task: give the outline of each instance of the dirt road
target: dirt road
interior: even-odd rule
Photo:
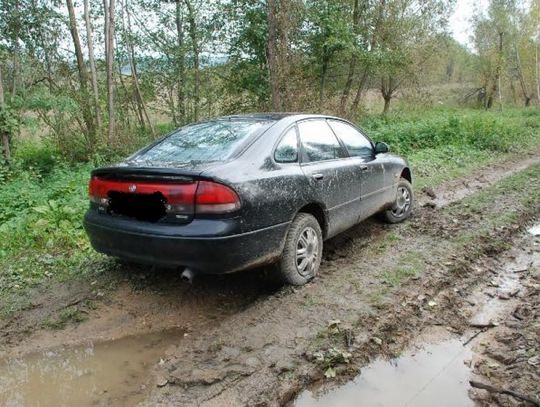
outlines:
[[[494,278],[490,272],[514,245],[522,245],[523,230],[539,216],[540,154],[519,160],[512,160],[478,171],[473,175],[418,194],[418,203],[413,219],[401,225],[389,226],[372,219],[326,243],[320,277],[302,288],[280,287],[270,269],[227,276],[199,278],[192,287],[181,282],[178,275],[170,271],[117,266],[102,280],[59,284],[35,295],[34,306],[4,323],[2,327],[1,351],[8,373],[0,377],[0,383],[12,383],[12,390],[0,394],[0,400],[12,400],[15,394],[24,393],[23,400],[31,400],[32,392],[24,383],[34,383],[33,389],[44,390],[45,385],[39,386],[41,371],[37,368],[33,377],[22,375],[20,367],[58,362],[67,354],[76,371],[90,371],[77,377],[103,376],[97,370],[113,371],[125,359],[137,364],[129,379],[92,382],[97,390],[77,402],[84,404],[122,404],[231,406],[242,405],[283,405],[291,402],[308,385],[321,382],[325,390],[356,376],[360,368],[375,358],[397,355],[413,343],[413,339],[430,327],[439,326],[454,335],[471,334],[470,318],[474,311],[474,295]],[[527,268],[527,285],[507,303],[520,309],[516,323],[538,327],[537,263]],[[81,313],[86,321],[78,324],[69,324],[62,330],[41,329],[29,336],[27,332],[45,319],[55,321],[67,309]],[[512,384],[525,394],[534,395],[534,380],[539,376],[532,370],[520,383],[513,375]],[[479,403],[500,402],[503,406],[509,395],[493,395],[485,390],[474,390],[471,395]],[[89,368],[86,356],[89,342],[92,355],[102,358],[101,366]],[[495,385],[506,386],[506,376],[502,372]],[[540,351],[537,334],[535,343],[525,348]],[[520,338],[505,340],[519,348]],[[14,377],[23,378],[14,385]],[[539,247],[530,247],[531,254]]]

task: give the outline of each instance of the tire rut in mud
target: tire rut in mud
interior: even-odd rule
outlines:
[[[509,239],[539,210],[534,205],[518,204],[524,191],[490,188],[487,198],[469,202],[457,202],[441,210],[421,208],[409,223],[395,227],[378,224],[372,220],[339,237],[328,245],[320,278],[301,289],[285,288],[263,300],[258,301],[245,311],[231,316],[216,328],[178,347],[157,374],[168,379],[169,386],[155,390],[149,399],[151,403],[194,405],[281,405],[291,399],[305,384],[322,377],[321,368],[311,361],[314,351],[350,345],[355,363],[341,368],[341,376],[348,377],[357,371],[347,366],[360,366],[376,355],[398,352],[425,324],[448,323],[457,331],[464,329],[466,321],[456,321],[455,314],[462,301],[460,294],[452,295],[448,288],[459,282],[462,291],[474,286],[486,276],[473,266],[476,260],[502,253]],[[443,291],[450,292],[448,296],[440,299],[435,314],[422,301]],[[327,328],[328,321],[339,319],[341,328],[335,336]],[[418,294],[423,292],[424,298],[419,301]],[[415,268],[423,269],[417,275]]]

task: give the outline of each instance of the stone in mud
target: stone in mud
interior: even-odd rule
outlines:
[[[156,386],[159,387],[163,387],[168,384],[168,379],[162,376],[161,376],[157,378],[156,382]]]
[[[377,337],[372,337],[371,340],[375,343],[380,346],[382,345],[383,341],[381,338]]]

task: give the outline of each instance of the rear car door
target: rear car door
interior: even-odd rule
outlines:
[[[346,148],[349,154],[354,160],[360,171],[360,203],[359,220],[364,219],[379,211],[386,203],[388,199],[386,195],[389,191],[385,186],[385,171],[384,160],[375,155],[373,143],[355,127],[346,122],[338,120],[327,120],[332,129]]]
[[[360,185],[359,168],[357,164],[349,159],[345,150],[338,140],[325,119],[308,119],[298,122],[298,127],[301,144],[301,168],[308,179],[316,199],[326,207],[328,220],[328,230],[327,237],[332,236],[354,225],[358,220],[360,192]]]

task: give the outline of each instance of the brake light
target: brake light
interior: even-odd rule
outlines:
[[[207,181],[199,181],[195,198],[195,213],[214,214],[232,212],[240,208],[240,199],[234,190],[224,185]]]
[[[104,179],[94,176],[90,180],[88,189],[90,200],[100,206],[104,211],[109,205],[110,193],[115,192],[137,194],[150,194],[159,193],[163,195],[166,212],[179,218],[178,214],[193,214],[193,212],[203,214],[219,214],[232,212],[240,208],[241,204],[237,193],[232,189],[222,184],[208,181],[198,181],[181,184],[171,184],[163,183]]]
[[[97,177],[93,176],[90,180],[88,188],[89,197],[92,202],[106,206],[108,205],[107,189],[105,183]]]

